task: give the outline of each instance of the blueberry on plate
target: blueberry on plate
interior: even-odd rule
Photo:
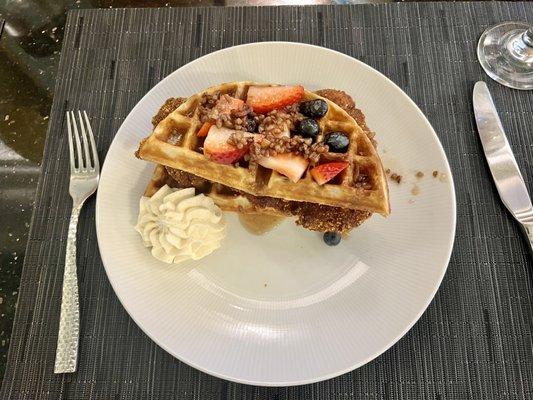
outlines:
[[[324,144],[328,145],[330,152],[337,153],[343,153],[347,151],[350,143],[348,137],[342,132],[332,132],[327,134],[324,140]]]
[[[324,116],[328,111],[328,105],[325,100],[319,99],[307,101],[300,104],[300,112],[304,115],[311,118],[320,118]]]
[[[341,236],[339,233],[335,232],[328,232],[324,233],[323,238],[324,242],[329,246],[335,246],[339,244],[341,240]]]
[[[258,124],[256,120],[252,117],[250,119],[250,117],[246,120],[246,123],[245,127],[246,131],[253,133],[257,132],[258,126]]]
[[[320,131],[320,129],[319,124],[313,119],[309,118],[301,121],[298,128],[298,133],[303,137],[315,139],[318,135]]]

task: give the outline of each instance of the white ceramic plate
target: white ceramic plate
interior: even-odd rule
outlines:
[[[109,280],[126,310],[147,335],[168,352],[190,365],[215,376],[244,383],[273,386],[303,384],[331,378],[363,365],[382,353],[404,335],[423,313],[439,286],[449,261],[455,230],[455,197],[450,169],[438,138],[420,110],[394,83],[362,62],[328,49],[297,43],[268,42],[232,47],[202,57],[180,68],[158,84],[136,105],[119,130],[107,154],[98,190],[96,219],[99,247]],[[353,96],[366,115],[369,126],[376,132],[384,166],[404,176],[401,184],[390,184],[392,214],[387,218],[375,216],[335,247],[326,247],[320,234],[304,230],[288,220],[265,236],[253,236],[244,229],[235,215],[228,214],[229,234],[222,248],[201,261],[169,266],[152,258],[134,229],[140,199],[154,166],[133,157],[139,141],[151,131],[151,118],[168,97],[186,96],[218,83],[239,80],[303,84],[308,89],[339,88]],[[424,171],[424,178],[416,179],[415,172]],[[431,177],[434,170],[439,171],[439,178]]]

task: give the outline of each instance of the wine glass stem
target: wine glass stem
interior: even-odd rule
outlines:
[[[522,33],[515,34],[508,38],[507,47],[510,57],[511,57],[510,61],[516,63],[523,65],[521,66],[528,65],[531,69],[533,61],[533,28],[529,28]]]

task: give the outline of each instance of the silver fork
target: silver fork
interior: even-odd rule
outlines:
[[[76,266],[76,238],[78,217],[85,200],[97,190],[99,176],[99,164],[95,141],[87,113],[78,111],[78,123],[74,111],[66,111],[71,173],[69,191],[72,198],[73,206],[68,231],[63,282],[60,320],[54,373],[68,373],[76,371],[78,354],[79,332],[79,305],[78,286]],[[81,140],[78,128],[78,124],[81,132]]]

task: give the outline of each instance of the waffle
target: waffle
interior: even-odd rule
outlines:
[[[318,121],[322,132],[342,131],[350,138],[350,145],[346,153],[325,153],[320,156],[319,164],[336,161],[348,161],[349,165],[336,179],[321,186],[315,182],[308,170],[298,183],[290,182],[286,177],[276,172],[251,163],[247,166],[222,165],[211,161],[201,153],[202,140],[196,136],[202,124],[198,114],[199,101],[203,94],[221,93],[244,99],[251,82],[237,82],[220,85],[189,97],[186,101],[157,125],[151,136],[143,140],[136,155],[140,158],[187,172],[213,182],[211,196],[215,198],[218,193],[225,194],[223,188],[229,187],[231,191],[243,192],[255,196],[263,196],[301,202],[308,202],[337,207],[368,211],[388,215],[389,211],[388,191],[385,174],[378,155],[372,143],[365,133],[345,111],[331,101],[323,98],[328,103],[328,113]],[[229,206],[240,210],[248,210],[250,206],[246,196],[238,195],[232,198],[233,205]],[[305,90],[304,101],[320,98],[321,97]],[[319,143],[323,138],[323,133],[316,139]],[[358,182],[366,182],[363,188]]]
[[[167,185],[174,188],[179,187],[195,187],[197,191],[210,197],[214,200],[215,204],[225,211],[236,212],[247,214],[255,214],[259,213],[277,216],[286,216],[288,214],[270,207],[262,207],[253,203],[244,195],[234,191],[228,187],[217,183],[206,182],[190,183],[184,185],[172,177],[167,168],[161,165],[157,165],[145,190],[144,196],[150,197],[158,191],[162,186]],[[178,173],[181,171],[171,170],[174,173]]]

